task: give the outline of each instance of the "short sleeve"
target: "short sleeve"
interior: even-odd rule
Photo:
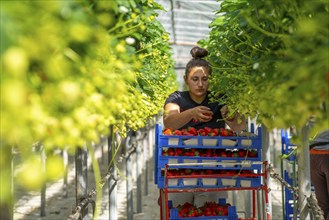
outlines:
[[[180,105],[180,104],[182,97],[180,92],[177,91],[173,93],[169,95],[169,96],[166,100],[164,105],[168,104],[169,103],[174,103]]]

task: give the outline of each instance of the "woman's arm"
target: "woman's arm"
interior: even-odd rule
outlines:
[[[174,130],[178,129],[194,119],[195,120],[202,122],[206,122],[211,120],[213,112],[209,108],[204,106],[200,106],[186,110],[182,112],[180,112],[180,108],[177,104],[173,103],[169,103],[165,105],[163,118],[164,126],[173,130]]]

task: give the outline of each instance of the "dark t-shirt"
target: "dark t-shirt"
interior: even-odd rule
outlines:
[[[220,110],[224,105],[221,104],[217,102],[210,102],[209,97],[210,93],[208,91],[208,94],[206,98],[203,102],[199,104],[192,100],[190,96],[188,91],[182,91],[184,92],[177,91],[171,94],[170,94],[166,101],[165,100],[165,105],[168,103],[173,103],[177,104],[180,108],[180,112],[199,106],[205,106],[210,108],[213,113],[213,117],[211,121],[207,122],[193,122],[193,120],[192,120],[180,128],[178,129],[185,129],[183,128],[193,127],[197,129],[204,128],[204,127],[217,128],[225,128],[225,123],[222,117]]]
[[[316,138],[312,141],[310,143],[310,148],[312,148],[318,150],[329,150],[329,130],[327,130],[316,136]]]

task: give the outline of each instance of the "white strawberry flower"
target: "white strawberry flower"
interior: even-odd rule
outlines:
[[[128,45],[131,45],[135,43],[135,39],[131,37],[127,37],[125,40]]]
[[[259,63],[254,63],[253,65],[253,69],[258,69],[259,65]]]
[[[126,13],[130,11],[124,6],[120,6],[119,9],[120,14],[121,13]]]

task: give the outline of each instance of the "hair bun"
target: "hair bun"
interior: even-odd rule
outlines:
[[[196,46],[191,49],[190,53],[194,59],[200,59],[208,55],[208,51],[206,49]]]

